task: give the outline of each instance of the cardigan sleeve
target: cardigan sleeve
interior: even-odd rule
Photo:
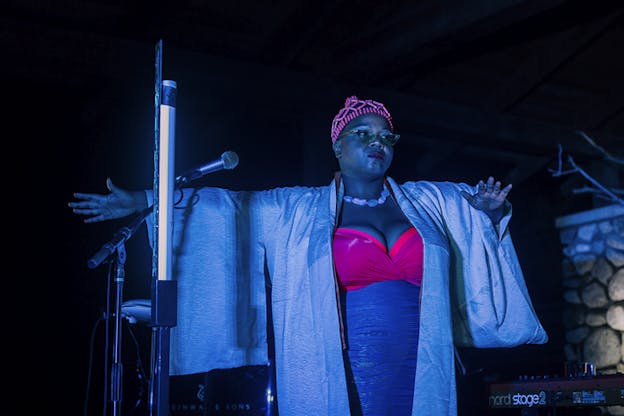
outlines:
[[[455,345],[481,347],[509,347],[525,344],[542,344],[547,342],[548,337],[534,309],[510,234],[508,224],[512,214],[511,204],[507,204],[505,216],[495,225],[483,211],[473,208],[461,194],[461,189],[473,194],[477,187],[449,182],[430,182],[425,185],[424,195],[434,207],[439,222],[446,231],[450,247],[451,269],[450,283]]]
[[[173,278],[177,284],[177,322],[171,331],[170,375],[182,375],[208,371],[218,368],[231,368],[249,365],[267,364],[266,291],[262,249],[258,241],[258,225],[254,215],[255,192],[239,192],[216,188],[192,189],[188,188],[174,210],[172,243],[173,247]],[[148,237],[153,247],[153,217],[147,219]],[[153,203],[152,192],[147,191],[148,204]]]

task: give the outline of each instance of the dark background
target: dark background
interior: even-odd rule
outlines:
[[[558,144],[605,185],[622,188],[622,175],[575,132],[580,129],[613,154],[621,156],[624,147],[622,35],[622,2],[551,1],[399,2],[314,2],[310,1],[234,2],[95,1],[8,1],[0,17],[0,39],[2,66],[5,157],[5,228],[8,247],[6,269],[7,362],[16,396],[7,403],[23,411],[40,407],[77,415],[83,410],[93,344],[89,414],[101,414],[104,331],[101,322],[108,290],[106,265],[90,270],[86,262],[126,220],[86,225],[67,206],[74,192],[105,192],[106,176],[125,189],[150,189],[153,178],[155,45],[163,40],[163,78],[178,82],[175,165],[177,173],[219,157],[226,150],[236,151],[241,161],[235,170],[210,174],[200,184],[238,189],[263,189],[279,186],[328,184],[336,168],[329,136],[331,120],[349,94],[386,103],[402,136],[390,173],[396,180],[422,179],[474,182],[491,175],[515,186],[509,196],[515,211],[510,227],[535,307],[551,338],[547,344],[500,350],[464,350],[462,356],[470,374],[458,378],[460,415],[484,414],[487,403],[485,388],[491,380],[563,373],[563,342],[561,274],[562,253],[554,220],[559,216],[608,204],[607,200],[571,192],[585,183],[578,173],[554,178],[549,169],[557,166]],[[143,225],[128,243],[124,299],[149,298],[151,254]],[[129,332],[124,332],[125,407],[137,398],[136,351],[149,372],[149,330],[136,326],[137,349]]]

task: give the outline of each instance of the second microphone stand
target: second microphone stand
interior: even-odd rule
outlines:
[[[107,305],[106,330],[108,336],[109,321],[110,317],[114,316],[114,332],[112,356],[112,361],[110,371],[110,399],[113,405],[113,416],[121,416],[123,367],[121,360],[122,336],[122,319],[123,287],[125,279],[125,264],[127,256],[125,242],[133,235],[143,222],[148,215],[152,212],[152,207],[149,207],[144,210],[128,225],[123,227],[116,232],[111,240],[106,243],[88,260],[88,268],[95,268],[115,254],[112,260],[113,264],[115,293],[115,298],[114,311],[111,316],[110,298]]]

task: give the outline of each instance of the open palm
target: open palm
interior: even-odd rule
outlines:
[[[493,177],[490,176],[486,183],[481,179],[477,185],[477,191],[475,194],[471,194],[465,191],[461,191],[462,196],[476,209],[486,212],[494,221],[502,215],[503,205],[512,187],[511,183],[503,188],[500,181],[495,181]]]

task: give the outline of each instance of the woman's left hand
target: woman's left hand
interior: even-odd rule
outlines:
[[[504,203],[512,187],[512,183],[501,189],[502,185],[500,181],[495,181],[493,177],[490,176],[486,182],[480,180],[477,186],[477,194],[470,194],[465,191],[461,191],[462,196],[476,209],[484,211],[496,224],[501,219],[504,214]]]

